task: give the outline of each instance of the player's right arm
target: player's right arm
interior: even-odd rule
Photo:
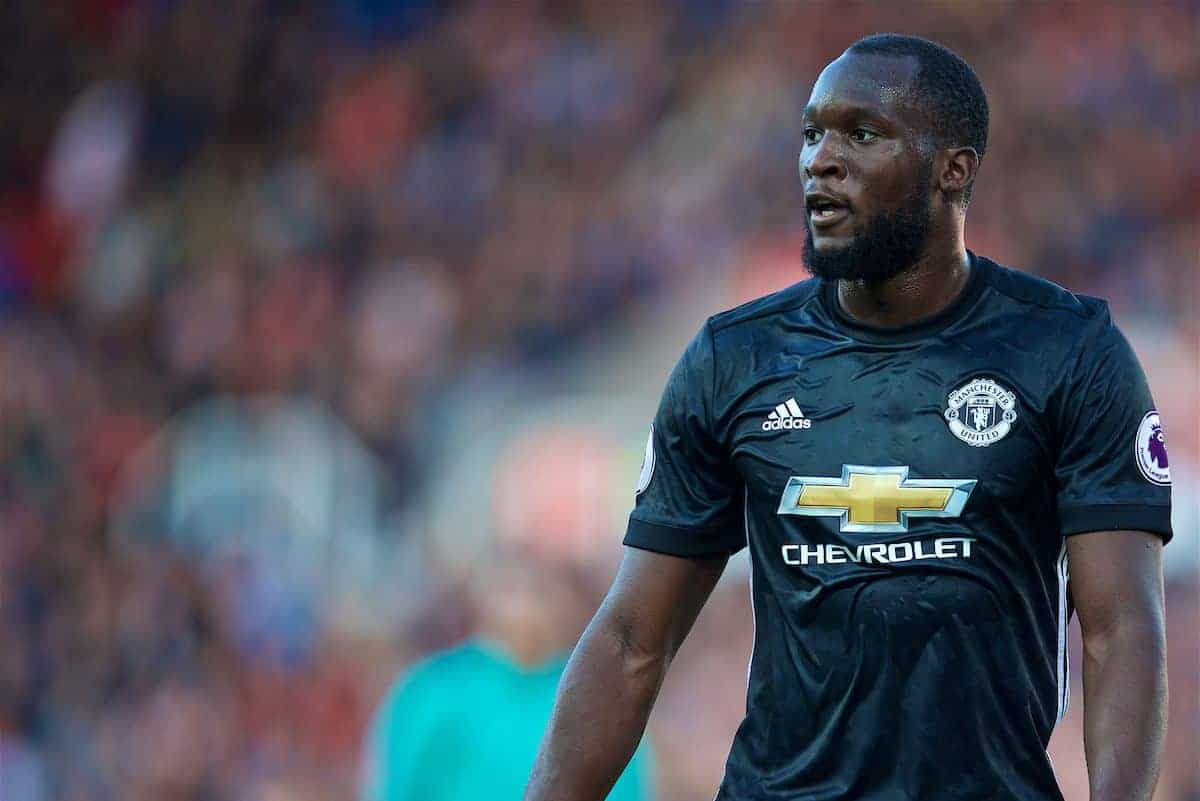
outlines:
[[[610,592],[576,648],[562,680],[555,708],[525,796],[527,801],[579,801],[603,799],[640,741],[656,696],[672,660],[717,581],[729,556],[746,544],[743,515],[744,487],[726,449],[720,405],[714,400],[720,380],[712,331],[707,324],[689,345],[670,375],[650,431],[635,505],[625,537],[626,553]]]
[[[728,557],[696,559],[672,556],[628,547],[619,572],[606,598],[575,649],[560,685],[554,711],[525,795],[527,801],[600,801],[605,798],[640,742],[649,714],[670,664],[722,572]]]

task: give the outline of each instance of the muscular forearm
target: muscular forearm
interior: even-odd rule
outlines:
[[[1158,777],[1161,749],[1166,728],[1167,686],[1165,663],[1165,645],[1160,628],[1147,624],[1127,623],[1108,632],[1085,639],[1083,680],[1084,689],[1085,746],[1088,765],[1091,801],[1150,801]]]
[[[561,682],[552,718],[525,794],[525,801],[600,801],[604,799],[636,749],[666,670],[667,656],[640,652],[621,632],[620,626],[597,620],[587,629],[570,661]]]

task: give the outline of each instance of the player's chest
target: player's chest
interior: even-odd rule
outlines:
[[[730,398],[723,411],[727,441],[735,464],[752,490],[778,488],[797,475],[829,482],[830,486],[887,484],[893,494],[908,481],[931,479],[975,480],[988,484],[988,492],[1012,497],[1046,484],[1052,471],[1051,437],[1045,411],[1045,390],[1022,372],[959,352],[914,354],[902,351],[894,354],[844,355],[836,359],[810,360],[789,371],[786,361],[767,366],[740,385],[746,390]]]

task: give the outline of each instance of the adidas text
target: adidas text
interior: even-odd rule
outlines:
[[[807,429],[811,428],[812,420],[805,418],[798,419],[789,417],[782,419],[771,419],[765,420],[762,424],[762,431],[775,431],[783,429]]]
[[[763,431],[798,430],[811,428],[812,421],[805,417],[795,398],[790,398],[783,403],[777,405],[768,415],[761,426]]]

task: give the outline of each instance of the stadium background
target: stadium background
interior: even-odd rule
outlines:
[[[1199,800],[1197,464],[1200,37],[1197,4],[862,4],[509,2],[101,0],[14,0],[0,18],[0,799],[253,799],[291,801],[354,798],[363,728],[381,693],[404,666],[472,630],[472,580],[495,540],[521,542],[548,565],[572,571],[598,600],[615,564],[646,427],[670,363],[706,315],[802,278],[798,116],[817,71],[855,37],[884,29],[928,35],[956,48],[978,69],[993,105],[992,138],[966,229],[971,248],[1110,302],[1145,364],[1167,428],[1176,495],[1176,540],[1166,552],[1173,719],[1158,801]],[[676,665],[651,724],[661,801],[710,797],[741,710],[751,629],[743,563],[732,565]],[[1074,705],[1051,750],[1069,801],[1086,800],[1076,631]]]

